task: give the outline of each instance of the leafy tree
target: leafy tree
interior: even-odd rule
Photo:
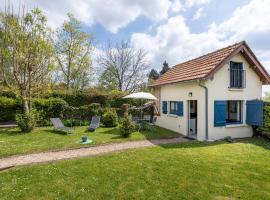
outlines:
[[[163,63],[163,67],[161,71],[160,70],[160,75],[162,75],[166,73],[170,68],[167,62],[165,60]]]
[[[130,46],[128,42],[122,41],[121,43],[117,43],[113,46],[109,43],[103,54],[99,57],[98,62],[101,67],[101,71],[102,71],[101,75],[99,79],[99,83],[109,90],[116,89],[122,91],[134,91],[144,82],[146,77],[146,73],[145,73],[149,66],[149,64],[146,58],[147,54],[145,50],[141,49],[137,50]]]
[[[57,32],[57,38],[54,45],[55,51],[55,55],[59,68],[62,73],[61,75],[65,78],[63,81],[66,85],[66,90],[69,90],[71,88],[76,90],[80,89],[84,89],[89,83],[91,79],[92,66],[91,57],[90,55],[92,50],[92,42],[93,38],[92,34],[88,34],[80,30],[82,27],[80,22],[71,14],[68,14],[68,21],[65,21],[61,28]]]
[[[25,13],[24,10],[19,14],[12,13],[12,9],[9,8],[0,13],[0,67],[1,75],[4,81],[4,83],[14,91],[18,91],[18,94],[23,103],[24,112],[29,112],[31,108],[32,97],[47,85],[48,73],[51,67],[52,47],[48,29],[46,27],[46,18],[39,9],[34,9],[29,12]]]
[[[148,76],[148,80],[150,81],[157,80],[159,77],[159,73],[154,69],[152,69],[149,74]]]
[[[263,98],[264,101],[270,102],[270,92],[265,92],[265,96]]]
[[[270,104],[268,101],[266,104],[265,102],[264,109],[264,118],[263,116],[264,120],[263,125],[257,128],[257,131],[263,135],[269,138],[270,138]]]

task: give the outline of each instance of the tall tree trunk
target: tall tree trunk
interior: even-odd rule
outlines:
[[[28,105],[29,113],[31,111],[32,107],[31,97],[32,93],[31,94],[32,84],[31,80],[32,82],[31,77],[31,72],[29,69],[28,77],[29,75],[29,79],[28,92]]]
[[[66,94],[69,90],[70,86],[70,80],[68,76],[67,79],[66,90]]]
[[[26,90],[22,90],[21,93],[21,97],[23,105],[23,112],[25,113],[29,113],[29,108],[28,101],[26,95]]]

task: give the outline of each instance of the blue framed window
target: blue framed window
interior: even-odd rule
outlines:
[[[183,116],[183,101],[169,101],[169,114],[171,114],[179,116]]]
[[[171,114],[177,114],[177,102],[175,101],[170,101],[169,104],[170,105],[169,108],[170,109],[169,112]]]
[[[239,100],[232,100],[226,101],[222,100],[224,101],[215,101],[214,104],[214,126],[216,127],[220,127],[225,126],[231,124],[242,124],[243,122],[243,101]]]
[[[243,102],[238,100],[231,100],[226,102],[227,106],[226,104],[226,124],[241,124],[242,122],[242,114],[243,106]]]
[[[244,88],[245,86],[245,71],[243,69],[243,63],[230,61],[230,88]]]

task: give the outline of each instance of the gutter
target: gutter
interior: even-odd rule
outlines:
[[[201,84],[202,79],[201,78],[198,82],[198,85],[203,88],[204,88],[205,92],[205,138],[207,142],[209,138],[208,137],[208,88],[204,85]]]

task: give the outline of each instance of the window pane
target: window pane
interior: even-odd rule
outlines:
[[[176,108],[176,102],[174,101],[170,101],[170,113],[174,114],[174,112],[175,114],[177,109]]]
[[[243,70],[242,63],[231,62],[230,67],[230,87],[234,87],[239,88],[243,87]]]
[[[241,122],[242,108],[242,102],[240,101],[227,101],[227,115],[226,115],[227,117],[226,122],[229,123],[237,122]]]

